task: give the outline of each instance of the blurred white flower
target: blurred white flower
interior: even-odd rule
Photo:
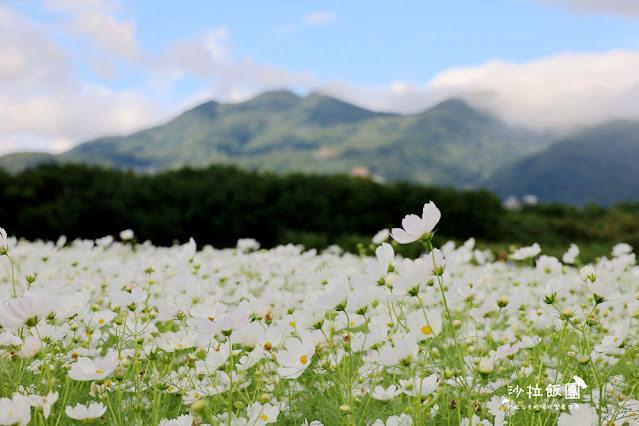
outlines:
[[[597,410],[589,404],[570,404],[570,413],[563,413],[559,416],[557,426],[573,426],[577,425],[581,426],[598,425],[599,421]]]
[[[40,339],[36,336],[29,336],[24,339],[24,343],[21,348],[19,355],[25,358],[32,358],[41,350],[42,346]]]
[[[18,393],[13,396],[13,399],[5,398],[0,398],[0,424],[7,425],[25,425],[29,423],[31,418],[31,408],[26,397],[23,395]]]
[[[617,257],[628,254],[632,253],[633,249],[629,244],[625,243],[620,243],[616,245],[615,245],[612,250],[612,255],[613,257]]]
[[[134,237],[134,233],[131,229],[128,229],[121,231],[119,234],[120,239],[124,241],[128,240],[132,240]]]
[[[441,378],[437,374],[433,374],[423,378],[417,376],[407,380],[399,380],[401,389],[404,394],[415,397],[425,397],[431,394],[438,388]]]
[[[378,231],[372,239],[373,244],[379,245],[388,240],[388,239],[390,235],[390,231],[387,229],[383,229],[379,231]]]
[[[563,254],[562,259],[563,262],[567,264],[574,264],[577,257],[579,256],[580,252],[579,247],[573,243],[574,244],[571,244],[567,252]]]
[[[595,345],[594,350],[600,353],[608,353],[617,348],[622,344],[624,340],[627,336],[629,331],[630,321],[629,319],[625,319],[627,320],[615,324],[613,327],[613,331],[612,335],[608,335],[604,337],[601,344]]]
[[[27,401],[29,405],[37,409],[42,410],[45,419],[49,419],[48,418],[51,412],[51,408],[58,399],[58,393],[50,392],[45,396],[35,395],[31,395],[27,396]]]
[[[160,419],[159,426],[193,426],[193,416],[185,414],[180,416],[175,419]]]
[[[84,420],[88,420],[100,417],[106,412],[106,407],[101,403],[92,403],[88,406],[82,405],[78,403],[75,407],[70,406],[66,406],[65,411],[67,416],[80,421]]]
[[[6,233],[5,229],[0,227],[0,255],[5,253],[8,249],[7,233]]]
[[[511,255],[512,259],[517,260],[523,260],[534,257],[540,253],[541,249],[538,243],[535,243],[531,246],[527,247],[523,247],[517,250]]]
[[[381,386],[376,386],[371,393],[372,398],[383,401],[388,401],[394,398],[402,392],[395,384],[392,384],[386,389]]]
[[[157,343],[160,348],[166,352],[170,353],[174,352],[178,350],[182,350],[190,348],[194,346],[194,342],[195,336],[191,334],[186,334],[185,330],[180,330],[177,332],[169,332],[160,334],[158,338]]]

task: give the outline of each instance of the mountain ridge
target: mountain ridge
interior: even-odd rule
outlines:
[[[200,104],[163,124],[126,135],[101,137],[78,145],[68,151],[51,157],[39,153],[39,159],[67,163],[86,163],[118,168],[155,171],[186,166],[200,167],[213,163],[232,164],[251,169],[264,169],[277,172],[348,173],[356,166],[366,167],[373,173],[392,179],[404,179],[422,183],[467,188],[487,178],[497,167],[541,149],[548,142],[542,136],[527,130],[510,126],[490,114],[474,109],[460,99],[449,99],[417,114],[403,115],[372,111],[317,92],[303,97],[287,90],[278,90],[261,94],[250,100],[232,105],[211,101]],[[21,161],[32,167],[39,162],[24,155]],[[19,158],[0,158],[0,167]],[[20,165],[12,164],[13,171]]]

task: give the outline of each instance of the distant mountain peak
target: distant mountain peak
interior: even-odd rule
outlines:
[[[280,102],[289,103],[293,105],[301,101],[303,98],[295,93],[291,91],[284,89],[278,89],[280,90],[275,90],[264,92],[258,95],[251,99],[242,103],[249,103]]]

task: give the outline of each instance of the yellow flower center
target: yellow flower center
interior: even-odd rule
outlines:
[[[272,343],[270,342],[266,342],[264,345],[264,349],[268,351],[270,351],[272,347]]]
[[[615,337],[614,342],[616,343],[618,341],[618,337]]]
[[[197,398],[195,399],[199,398],[200,394],[199,396],[199,393],[195,393],[194,396],[194,398]]]
[[[268,416],[264,414],[261,414],[260,417],[261,419],[266,421],[267,419],[268,421]]]
[[[351,321],[350,324],[351,327],[355,326],[355,322]]]
[[[100,318],[98,322],[101,324],[102,324],[106,321],[104,319]]]
[[[288,324],[292,327],[295,327],[296,325],[296,323],[292,321]]]
[[[308,359],[306,355],[302,355],[304,356],[300,357],[300,361],[302,364],[306,364],[308,361]]]
[[[427,335],[432,334],[432,328],[429,326],[424,326],[421,330],[424,335]]]
[[[182,346],[182,344],[178,344],[177,347],[177,348],[181,348]]]
[[[100,373],[100,374],[104,372],[98,369],[94,372],[96,373]]]
[[[11,416],[13,413],[13,411],[10,411],[6,414],[9,416]]]
[[[214,321],[216,319],[214,317],[210,316],[207,318],[211,321]]]

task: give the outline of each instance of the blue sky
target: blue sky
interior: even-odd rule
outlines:
[[[287,87],[302,94],[318,90],[371,109],[409,113],[421,111],[450,96],[461,96],[476,107],[486,109],[514,124],[540,128],[558,128],[592,124],[616,118],[639,118],[639,3],[635,0],[556,0],[358,1],[262,1],[228,2],[217,1],[17,0],[0,3],[0,152],[27,150],[62,151],[77,143],[106,134],[124,134],[162,122],[207,99],[238,103],[268,89]]]

